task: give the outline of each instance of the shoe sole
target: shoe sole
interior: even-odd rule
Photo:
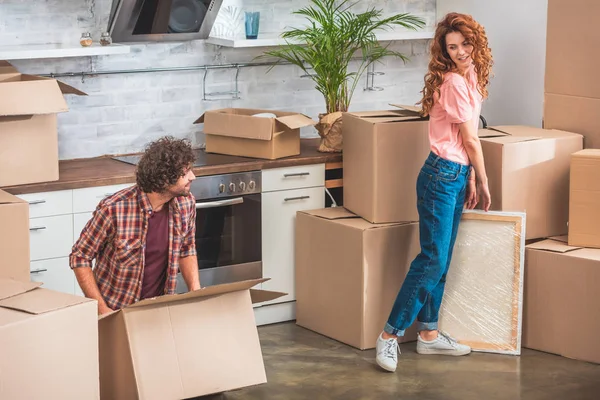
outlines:
[[[383,369],[388,372],[395,372],[396,370],[396,368],[391,369],[390,367],[386,366],[381,363],[380,363],[378,359],[376,359],[376,363]]]
[[[437,355],[458,356],[462,356],[467,355],[471,353],[471,350],[459,351],[452,351],[450,350],[446,351],[442,350],[424,349],[417,349],[417,353],[419,354],[426,355]]]

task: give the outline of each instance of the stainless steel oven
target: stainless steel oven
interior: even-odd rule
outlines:
[[[248,172],[198,177],[192,182],[191,191],[196,199],[196,230],[195,237],[201,287],[250,279],[262,278],[261,229],[261,171]],[[180,272],[178,278],[177,292],[186,292],[187,288]]]

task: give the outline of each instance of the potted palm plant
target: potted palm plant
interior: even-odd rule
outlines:
[[[356,87],[364,73],[370,65],[386,56],[400,57],[405,62],[409,59],[405,55],[382,46],[375,35],[379,31],[398,26],[414,30],[424,27],[425,23],[421,18],[405,13],[382,19],[382,11],[371,7],[364,12],[356,14],[350,10],[358,3],[350,0],[311,0],[311,4],[292,13],[306,17],[309,22],[304,28],[292,28],[281,35],[287,43],[274,50],[265,52],[263,56],[271,56],[299,67],[315,82],[317,90],[324,95],[326,112],[319,115],[319,123],[315,126],[321,138],[319,152],[342,152],[342,113],[347,111]],[[358,66],[356,70],[350,70],[351,61],[356,61]]]

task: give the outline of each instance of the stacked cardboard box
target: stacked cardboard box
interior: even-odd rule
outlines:
[[[296,221],[296,318],[297,324],[360,349],[372,349],[386,322],[396,297],[412,261],[419,251],[416,199],[416,180],[420,169],[429,152],[427,120],[420,117],[415,110],[396,110],[348,113],[343,114],[344,138],[344,208],[336,208],[299,212]],[[401,341],[416,340],[416,331],[410,328]]]
[[[600,13],[600,2],[585,0],[548,0],[548,7],[544,109],[544,127],[581,133],[585,136],[584,144],[585,148],[600,148],[600,82],[597,78],[597,57],[595,49],[600,48],[600,32],[597,28],[597,18]],[[567,31],[565,27],[576,27]]]

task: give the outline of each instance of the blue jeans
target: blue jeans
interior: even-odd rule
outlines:
[[[417,330],[438,330],[438,316],[446,281],[446,276],[451,262],[452,252],[462,214],[470,166],[457,163],[442,158],[431,152],[419,174],[417,181],[417,205],[419,216],[420,241],[421,251],[411,264],[409,271],[396,299],[384,330],[391,335],[403,336],[406,329],[411,326],[417,317],[418,323]]]

